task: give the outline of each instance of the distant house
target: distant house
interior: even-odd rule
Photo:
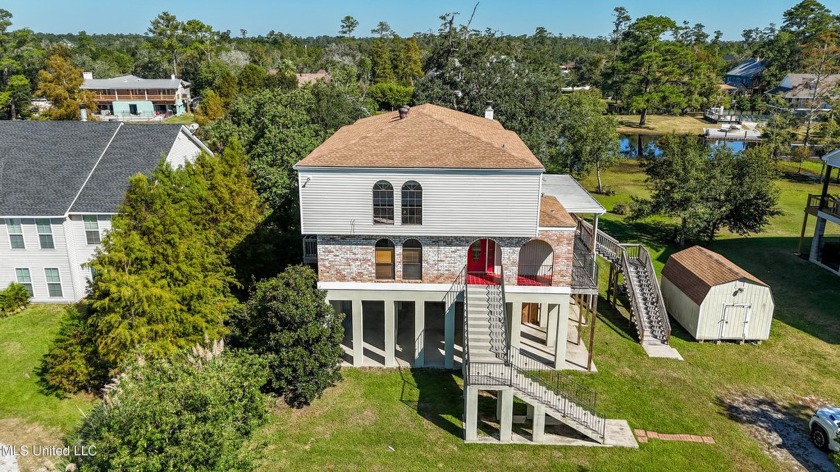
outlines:
[[[732,69],[727,72],[724,79],[725,84],[729,85],[736,88],[741,91],[750,92],[754,90],[760,86],[760,77],[766,68],[763,61],[757,58],[751,58],[740,63]]]
[[[811,109],[811,99],[816,96],[819,102],[815,104],[814,108],[823,111],[830,111],[832,107],[829,99],[840,98],[840,93],[835,89],[840,83],[840,74],[835,74],[822,77],[817,85],[815,74],[793,73],[788,73],[778,86],[767,93],[780,96],[788,102],[790,109],[797,111],[806,111]]]
[[[836,235],[836,230],[840,224],[840,197],[835,193],[831,193],[831,183],[832,173],[836,176],[835,169],[840,169],[840,148],[824,155],[822,159],[825,163],[826,167],[821,194],[810,194],[805,209],[805,216],[801,234],[804,236],[807,225],[808,215],[813,215],[817,218],[809,256],[810,261],[840,275],[840,239]],[[826,234],[826,228],[829,223],[835,226]],[[799,242],[799,253],[802,249],[803,236]]]
[[[89,91],[93,94],[101,115],[106,117],[112,116],[119,120],[146,119],[171,115],[180,115],[188,111],[188,105],[190,101],[190,83],[173,76],[167,79],[145,79],[132,75],[103,79],[94,79],[92,73],[84,72],[84,80],[81,89]]]
[[[12,282],[23,283],[35,302],[69,303],[83,298],[91,271],[83,265],[92,258],[103,236],[111,227],[111,218],[123,200],[129,177],[137,173],[150,173],[164,155],[167,162],[176,167],[192,159],[202,151],[210,151],[182,125],[128,125],[116,122],[24,121],[0,121],[0,228],[0,290]]]

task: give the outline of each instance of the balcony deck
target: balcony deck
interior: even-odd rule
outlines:
[[[840,200],[837,196],[827,195],[824,198],[822,195],[810,194],[808,198],[805,211],[810,214],[816,216],[820,212],[821,212],[840,219]]]

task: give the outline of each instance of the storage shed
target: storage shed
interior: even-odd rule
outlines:
[[[722,256],[698,245],[671,255],[662,272],[661,291],[667,311],[696,339],[701,341],[710,340],[760,341],[768,339],[774,308],[774,302],[768,285]]]

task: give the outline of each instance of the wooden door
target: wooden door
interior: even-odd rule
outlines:
[[[747,330],[748,318],[748,313],[750,309],[750,305],[724,305],[721,323],[721,330],[720,339],[739,340],[745,339]]]

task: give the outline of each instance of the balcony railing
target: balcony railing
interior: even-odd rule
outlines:
[[[837,196],[827,195],[825,196],[812,194],[808,196],[807,209],[815,212],[820,211],[829,214],[833,216],[840,217],[840,200]]]
[[[576,238],[575,243],[573,256],[572,279],[572,289],[598,289],[598,268],[595,255],[592,254],[582,238]]]
[[[307,235],[303,237],[303,262],[306,264],[316,264],[318,259],[317,254],[317,236],[311,235]]]
[[[519,267],[517,285],[534,285],[549,286],[552,284],[553,272],[553,264],[542,264],[538,265],[520,264]]]

